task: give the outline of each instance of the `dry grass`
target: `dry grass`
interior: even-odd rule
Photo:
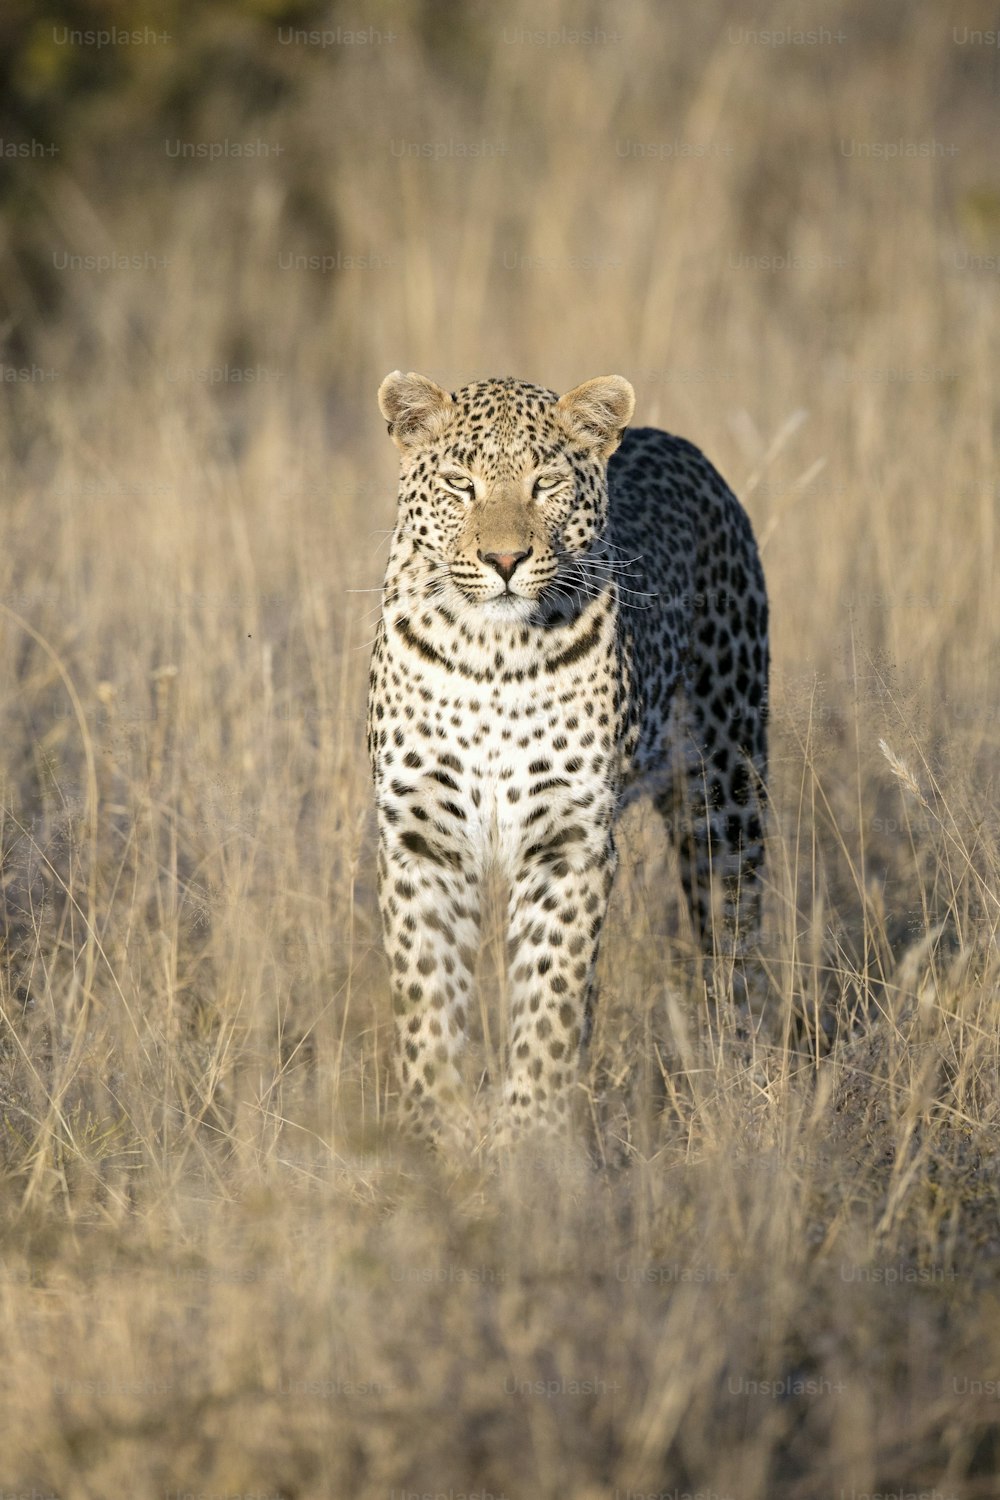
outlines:
[[[22,350],[58,378],[9,383],[0,435],[6,522],[0,569],[2,948],[0,1259],[0,1488],[61,1497],[506,1495],[508,1500],[690,1493],[746,1500],[918,1491],[964,1500],[996,1494],[1000,1461],[998,908],[997,275],[968,261],[1000,251],[995,147],[996,51],[955,37],[996,20],[988,9],[841,3],[760,23],[844,32],[813,46],[752,43],[737,7],[673,8],[630,0],[611,16],[554,0],[547,12],[370,6],[363,20],[396,38],[358,48],[283,46],[266,20],[174,9],[175,57],[218,42],[220,60],[192,106],[192,141],[277,141],[281,156],[211,163],[166,157],[172,62],[144,55],[145,116],[95,106],[82,141],[32,180],[32,256],[7,259],[0,284]],[[379,378],[398,365],[450,382],[509,371],[559,387],[618,370],[636,383],[640,415],[699,441],[745,499],[763,544],[774,611],[773,813],[766,954],[775,993],[760,1037],[746,1045],[693,984],[673,872],[648,812],[631,813],[602,964],[602,1002],[591,1062],[592,1152],[500,1163],[414,1160],[393,1136],[388,1004],[371,884],[372,826],[362,732],[368,642],[393,508],[394,461],[373,400]],[[142,272],[52,271],[61,252],[166,257]],[[538,45],[518,31],[588,25],[619,39]],[[938,142],[938,155],[866,159],[849,143]],[[268,104],[239,91],[244,52],[278,79]],[[370,258],[329,272],[281,268],[290,254]],[[225,364],[258,370],[253,385],[189,377]],[[449,148],[444,160],[399,155],[400,142]],[[791,268],[753,269],[746,257],[798,257]]]

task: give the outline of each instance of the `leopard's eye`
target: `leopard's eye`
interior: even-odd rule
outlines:
[[[475,495],[475,485],[473,479],[467,475],[446,473],[441,475],[442,482],[451,490],[459,494],[466,499],[473,499]]]
[[[534,481],[532,492],[533,499],[549,493],[560,487],[564,481],[564,476],[557,474],[542,474]]]

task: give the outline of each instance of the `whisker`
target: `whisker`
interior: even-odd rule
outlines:
[[[590,556],[590,557],[573,558],[572,561],[575,565],[604,573],[610,576],[628,576],[630,570],[639,559],[633,559],[628,562],[619,562],[615,560]]]
[[[569,571],[570,581],[581,586],[585,583],[589,587],[601,593],[609,582],[614,582],[621,596],[626,596],[624,601],[631,607],[645,607],[634,601],[653,601],[659,597],[658,591],[631,589],[617,579],[609,576],[602,567],[592,565],[588,567],[575,560]]]
[[[606,538],[602,538],[598,546],[601,549],[605,549],[621,553],[625,551],[626,549]],[[647,555],[643,553],[638,555],[635,561],[640,561]]]

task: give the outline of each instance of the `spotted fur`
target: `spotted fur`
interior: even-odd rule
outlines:
[[[675,843],[693,925],[706,952],[723,940],[743,947],[756,933],[766,773],[768,610],[763,574],[748,517],[710,462],[690,443],[652,428],[627,431],[635,395],[621,376],[590,381],[564,396],[515,379],[485,380],[449,395],[425,377],[395,373],[382,382],[379,403],[401,455],[399,502],[371,668],[368,733],[379,824],[378,885],[398,1035],[398,1065],[405,1118],[416,1131],[438,1135],[462,1119],[461,1054],[474,987],[483,883],[494,868],[506,882],[511,1027],[504,1093],[504,1128],[566,1119],[591,1014],[595,960],[616,866],[614,820],[632,794],[651,793]]]

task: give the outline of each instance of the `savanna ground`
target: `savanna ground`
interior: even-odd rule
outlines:
[[[435,5],[58,5],[9,6],[0,24],[5,140],[31,149],[4,162],[0,314],[3,336],[0,773],[3,945],[0,978],[0,1491],[60,1497],[548,1497],[701,1496],[734,1500],[921,1494],[952,1500],[1000,1494],[1000,1160],[997,477],[1000,54],[988,5],[832,3],[749,17],[736,6]],[[455,384],[508,372],[561,388],[615,370],[636,384],[638,415],[698,441],[744,499],[761,540],[773,605],[773,793],[764,953],[773,989],[765,1026],[749,1042],[705,1005],[666,847],[648,808],[627,817],[586,1087],[592,1131],[587,1148],[528,1161],[428,1160],[408,1152],[392,1130],[391,1020],[372,889],[373,824],[362,732],[366,675],[396,472],[373,393],[397,365]],[[495,942],[484,953],[484,1066],[503,1043]],[[152,33],[102,46],[68,33],[116,25]]]

